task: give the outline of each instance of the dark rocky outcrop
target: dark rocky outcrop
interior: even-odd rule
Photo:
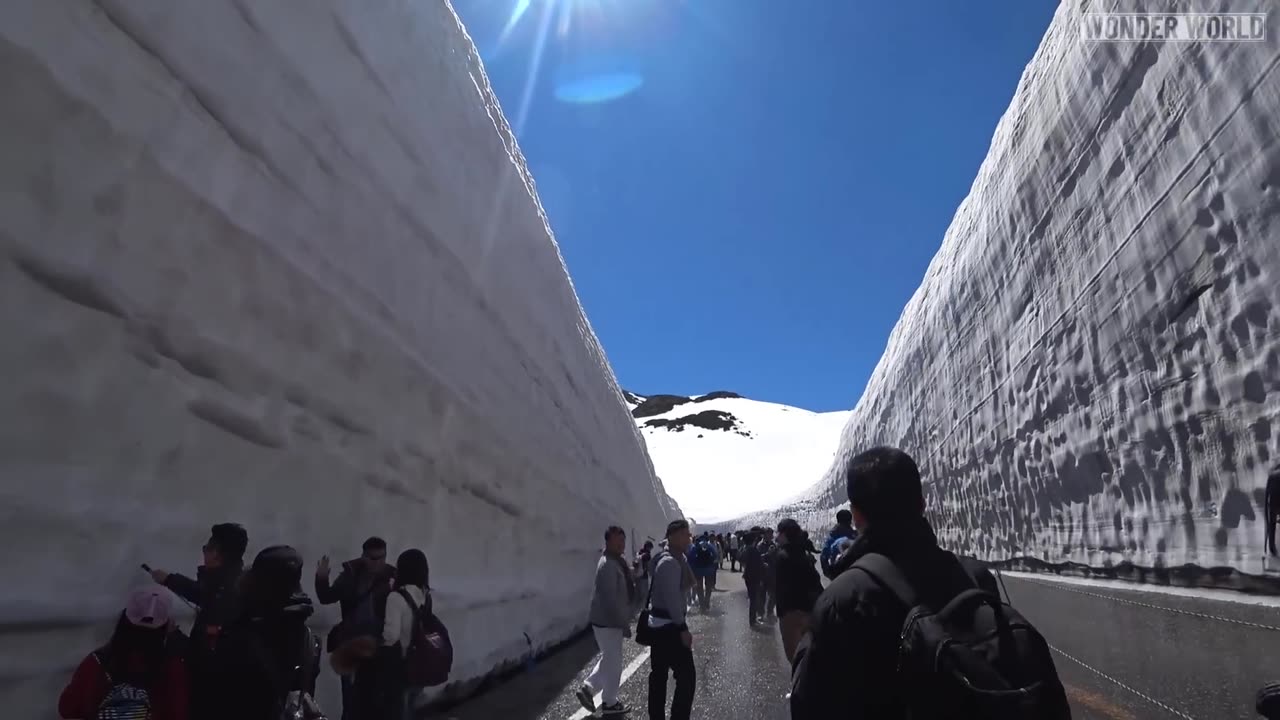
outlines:
[[[693,402],[698,403],[704,402],[717,399],[741,399],[743,396],[730,391],[714,391],[714,392],[703,395],[693,400]]]
[[[648,397],[631,411],[634,418],[650,417],[668,412],[680,405],[691,402],[690,398],[676,395],[654,395]]]
[[[708,410],[674,419],[655,419],[644,422],[644,426],[654,428],[664,428],[670,431],[681,432],[688,427],[696,427],[708,430],[733,431],[745,437],[750,437],[749,431],[743,430],[738,419],[730,413],[717,410]]]
[[[623,388],[622,393],[626,402],[630,404],[637,405],[641,404],[644,400],[639,396],[624,389]]]

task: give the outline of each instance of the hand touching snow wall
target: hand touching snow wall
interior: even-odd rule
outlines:
[[[833,467],[802,504],[779,511],[802,514],[813,528],[829,525],[836,506],[847,501],[843,469],[854,453],[878,443],[896,444],[916,455],[926,476],[931,517],[947,547],[989,559],[1024,557],[1092,564],[1232,566],[1247,573],[1263,573],[1263,502],[1267,476],[1280,461],[1280,53],[1274,14],[1266,43],[1088,44],[1080,38],[1080,13],[1115,9],[1114,4],[1068,0],[1059,10],[996,132],[990,151],[916,293],[906,307],[843,436]],[[1161,10],[1165,3],[1124,3],[1123,11]],[[1231,3],[1232,12],[1268,9]]]
[[[0,558],[8,576],[0,601],[2,704],[13,718],[51,717],[58,690],[80,658],[103,639],[129,588],[145,580],[138,563],[192,574],[211,523],[238,520],[250,530],[250,555],[270,543],[293,543],[307,556],[306,587],[319,555],[353,558],[368,535],[385,536],[393,554],[415,545],[430,555],[437,607],[459,645],[454,680],[476,677],[527,652],[524,632],[539,646],[561,639],[585,623],[594,559],[609,523],[653,534],[676,512],[658,481],[604,355],[578,303],[519,152],[470,42],[447,2],[15,1],[0,3],[0,372]]]

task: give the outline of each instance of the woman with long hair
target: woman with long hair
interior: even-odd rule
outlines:
[[[60,717],[69,720],[96,718],[105,713],[112,717],[133,718],[149,718],[153,720],[188,720],[188,682],[170,617],[171,601],[168,592],[158,586],[136,590],[118,619],[113,633],[107,644],[90,653],[80,664],[60,696],[58,705]]]
[[[418,549],[410,549],[401,553],[396,563],[396,589],[388,596],[383,631],[383,648],[379,656],[379,675],[383,681],[381,694],[384,710],[378,720],[400,720],[411,716],[413,698],[419,689],[407,687],[404,673],[404,657],[412,641],[416,611],[430,614],[432,610],[429,580],[429,565],[425,553]]]

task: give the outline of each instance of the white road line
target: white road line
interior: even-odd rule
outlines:
[[[1140,607],[1159,610],[1167,612],[1261,629],[1271,631],[1280,631],[1280,627],[1223,617],[1202,613],[1147,603],[1087,591],[1061,585],[1060,589],[1065,591],[1115,602]],[[1030,583],[1048,587],[1050,583],[1036,579],[1022,578]]]
[[[620,687],[643,666],[650,656],[650,649],[646,648],[622,671],[620,682]],[[584,708],[570,716],[569,720],[579,720],[593,716]],[[597,693],[594,698],[595,706],[600,707],[602,700],[602,693]]]

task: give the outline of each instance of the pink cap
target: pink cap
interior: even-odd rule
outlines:
[[[149,628],[160,628],[169,623],[171,602],[168,593],[158,586],[136,589],[131,595],[125,610],[126,618],[134,625]]]

